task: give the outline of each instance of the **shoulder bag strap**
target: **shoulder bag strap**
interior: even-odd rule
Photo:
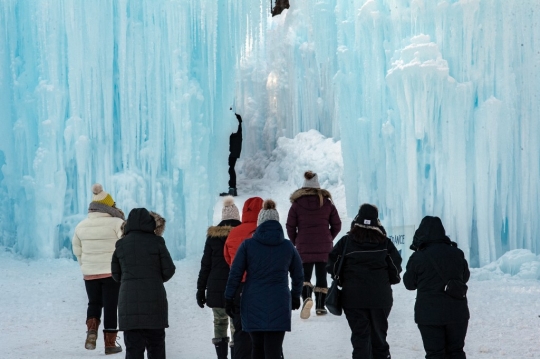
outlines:
[[[339,281],[339,278],[341,271],[342,266],[344,261],[344,257],[346,253],[346,250],[348,242],[348,237],[347,240],[345,240],[344,248],[341,257],[337,260],[340,260],[339,265],[337,271],[337,273],[334,273],[334,278]]]

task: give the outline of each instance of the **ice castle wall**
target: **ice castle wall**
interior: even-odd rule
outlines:
[[[227,135],[235,126],[228,108],[232,102],[245,119],[243,157],[274,149],[277,138],[315,129],[326,136],[341,139],[348,212],[352,216],[363,201],[377,204],[387,227],[417,225],[424,214],[441,216],[449,234],[462,247],[474,266],[486,264],[513,248],[526,248],[539,253],[540,153],[540,44],[539,3],[534,0],[515,1],[343,0],[291,1],[291,9],[271,19],[268,1],[229,0],[203,1],[40,1],[4,0],[0,5],[0,162],[3,166],[0,178],[0,243],[26,256],[59,256],[69,245],[70,232],[87,208],[91,183],[101,181],[123,209],[147,205],[168,218],[168,242],[176,258],[199,251],[214,201],[226,180]]]

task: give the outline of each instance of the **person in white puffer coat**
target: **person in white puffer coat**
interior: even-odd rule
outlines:
[[[117,309],[120,284],[112,279],[111,266],[112,254],[114,253],[116,243],[122,236],[122,230],[124,222],[124,213],[117,208],[111,195],[104,191],[101,184],[94,184],[92,187],[93,197],[88,210],[88,217],[82,221],[76,226],[72,242],[73,252],[79,262],[84,279],[88,299],[87,318],[86,316],[87,334],[85,345],[86,349],[92,350],[96,348],[97,333],[101,320],[102,308],[104,313],[104,328],[105,354],[114,354],[122,351],[122,347],[116,344],[118,322]]]

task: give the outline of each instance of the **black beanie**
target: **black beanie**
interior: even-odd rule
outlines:
[[[381,229],[381,225],[378,219],[378,211],[377,207],[371,204],[366,203],[361,205],[358,213],[353,222],[354,225],[359,227],[368,229],[375,230],[385,235]]]

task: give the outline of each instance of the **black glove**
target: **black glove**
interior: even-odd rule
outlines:
[[[235,115],[237,119],[241,124],[242,120],[242,119],[240,115],[236,113],[235,114]]]
[[[301,302],[299,297],[291,297],[292,305],[292,310],[298,310],[300,308]]]
[[[234,300],[232,299],[226,299],[226,302],[225,307],[226,313],[229,317],[234,318],[235,316],[235,309]]]
[[[196,297],[197,303],[200,308],[204,308],[204,306],[206,302],[205,290],[199,289],[197,292]]]

